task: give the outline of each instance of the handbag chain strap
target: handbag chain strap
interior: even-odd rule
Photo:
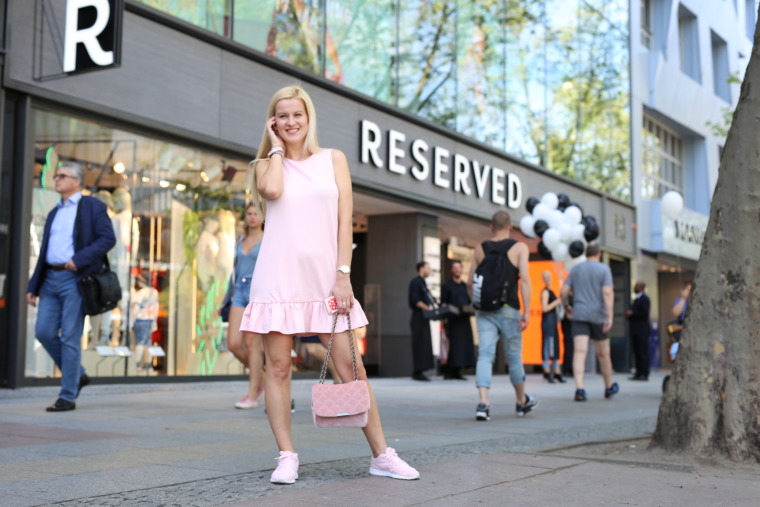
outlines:
[[[330,339],[328,344],[326,357],[320,373],[319,384],[324,384],[326,377],[331,352],[331,348],[334,336],[338,318],[337,312],[334,317]],[[348,328],[352,362],[354,378],[354,381],[358,381],[358,369],[355,352],[354,337],[351,325],[350,313],[346,314],[348,324]]]

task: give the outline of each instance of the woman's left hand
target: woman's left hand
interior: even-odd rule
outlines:
[[[338,313],[342,315],[349,313],[350,310],[354,303],[354,299],[351,285],[349,277],[345,275],[339,275],[339,277],[331,291],[331,296],[335,297],[338,305]]]

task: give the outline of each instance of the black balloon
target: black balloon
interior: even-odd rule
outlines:
[[[540,203],[539,199],[535,197],[529,197],[526,202],[526,208],[528,212],[528,213],[532,213],[533,210],[536,205]]]
[[[570,206],[574,206],[580,209],[583,217],[585,214],[584,210],[582,206],[576,202],[572,202],[570,205]]]
[[[582,223],[585,225],[584,238],[589,242],[593,241],[599,236],[600,230],[599,226],[593,216],[587,216],[582,219]]]
[[[550,226],[549,225],[546,221],[542,220],[537,220],[534,224],[534,232],[538,237],[542,237],[546,230],[548,230]]]
[[[558,206],[563,208],[567,208],[571,205],[571,201],[569,196],[565,193],[561,193],[559,194],[558,195]]]
[[[560,205],[559,204],[557,209],[562,212],[564,212],[567,208],[567,206]]]
[[[569,245],[568,249],[569,255],[573,258],[577,258],[584,254],[585,246],[583,242],[579,240],[576,240]]]
[[[550,250],[544,245],[543,241],[542,241],[538,243],[538,251],[541,256],[545,258],[550,260],[552,259],[552,255]]]

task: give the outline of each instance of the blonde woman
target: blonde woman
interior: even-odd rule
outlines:
[[[254,165],[256,187],[259,197],[265,199],[267,225],[251,287],[250,301],[243,316],[241,332],[261,334],[266,357],[266,409],[271,428],[280,451],[277,467],[269,480],[274,483],[293,484],[298,477],[298,456],[295,452],[291,436],[290,385],[292,336],[316,334],[326,346],[333,326],[333,318],[326,310],[324,300],[332,296],[338,301],[339,314],[332,354],[340,378],[345,382],[353,380],[347,314],[354,328],[367,326],[367,319],[359,304],[355,304],[349,275],[352,253],[352,189],[347,159],[341,151],[321,149],[317,142],[315,109],[309,96],[301,87],[291,86],[278,90],[270,101],[264,133]],[[368,424],[363,430],[371,449],[370,474],[401,479],[418,479],[419,473],[403,461],[386,443],[374,395],[370,387],[371,406]],[[358,361],[359,379],[367,380],[366,372],[359,356]]]
[[[228,348],[243,365],[249,369],[249,386],[247,394],[239,401],[234,406],[239,409],[249,409],[258,407],[260,398],[263,393],[261,339],[260,335],[251,333],[241,334],[240,325],[244,311],[248,304],[249,300],[252,277],[256,266],[262,239],[264,234],[263,223],[253,203],[249,203],[244,212],[245,228],[245,234],[236,241],[234,271],[225,300],[231,299],[228,332]]]

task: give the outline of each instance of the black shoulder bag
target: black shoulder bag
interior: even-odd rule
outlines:
[[[101,314],[116,308],[122,296],[122,292],[118,278],[116,274],[110,270],[110,264],[106,255],[104,264],[98,272],[85,276],[82,280],[83,308],[84,314],[92,316]],[[76,222],[77,240],[77,244],[80,250],[85,246],[82,243],[82,227],[80,210],[77,210]],[[83,200],[89,197],[82,197]]]
[[[423,310],[423,317],[428,320],[435,320],[433,321],[443,320],[452,316],[458,315],[461,313],[458,308],[450,305],[442,306],[437,305],[435,299],[427,288],[425,289],[433,305],[433,309],[429,310]]]

